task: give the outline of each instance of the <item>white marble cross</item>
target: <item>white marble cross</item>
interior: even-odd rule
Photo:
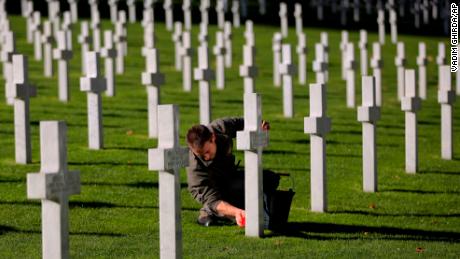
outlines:
[[[294,14],[296,25],[296,33],[298,34],[303,33],[303,27],[302,10],[302,6],[300,3],[296,3],[295,6]]]
[[[359,22],[360,20],[360,0],[354,0],[353,7],[353,18],[355,22]]]
[[[118,4],[119,0],[108,0],[108,2],[110,9],[110,15],[111,21],[112,23],[116,23],[118,19],[117,20],[118,10]]]
[[[440,67],[440,78],[438,94],[438,101],[441,105],[441,155],[442,159],[452,160],[453,156],[453,143],[452,120],[453,103],[455,102],[456,94],[455,90],[452,89],[452,82],[451,77],[450,66],[444,65]]]
[[[56,36],[57,42],[57,48],[53,50],[53,57],[57,60],[58,64],[58,75],[59,81],[58,90],[59,100],[65,102],[69,101],[70,97],[69,88],[69,61],[73,56],[73,52],[70,50],[68,45],[69,39],[67,39],[68,35],[65,31],[58,31]]]
[[[316,43],[315,46],[315,60],[313,60],[312,68],[313,70],[316,74],[316,82],[322,84],[327,82],[326,72],[328,68],[328,64],[325,62],[324,51],[324,46],[320,43]]]
[[[128,10],[128,14],[130,23],[135,23],[136,21],[136,7],[135,0],[127,0]]]
[[[209,24],[208,11],[208,10],[210,7],[210,0],[200,0],[200,6],[199,6],[201,18],[200,24],[201,23]]]
[[[72,20],[71,15],[69,11],[67,11],[63,13],[63,18],[62,29],[58,30],[59,31],[61,30],[66,32],[66,43],[67,47],[69,50],[73,50],[72,35]],[[56,33],[57,35],[57,32]]]
[[[354,44],[351,42],[347,44],[346,51],[346,63],[346,84],[347,107],[350,108],[354,108],[355,106],[355,85],[356,69],[357,63],[356,65],[355,57]]]
[[[286,3],[282,2],[281,2],[279,6],[279,13],[281,29],[281,33],[284,38],[286,38],[288,35],[288,28],[287,11],[287,7]]]
[[[165,80],[164,75],[160,73],[159,64],[159,54],[156,48],[146,49],[146,71],[142,73],[142,84],[146,86],[147,93],[148,99],[148,130],[150,138],[158,138],[158,116],[157,109],[160,102],[160,87],[164,84]]]
[[[34,10],[34,6],[32,1],[26,1],[26,7],[25,14],[27,29],[27,42],[29,43],[33,43],[34,28],[33,27],[34,19],[33,14]]]
[[[168,31],[172,31],[173,27],[173,21],[174,23],[173,14],[173,1],[171,0],[165,0],[163,4],[163,7],[165,11],[165,16],[166,28]]]
[[[200,45],[206,45],[207,47],[208,41],[208,24],[200,23],[200,29],[199,33],[198,38]]]
[[[31,147],[30,124],[29,115],[30,117],[30,97],[36,96],[36,88],[29,83],[28,78],[28,65],[27,58],[23,55],[16,54],[12,56],[12,82],[7,91],[7,97],[13,99],[14,99],[14,121],[15,143],[15,155],[16,163],[21,164],[26,164],[31,162],[32,158]]]
[[[244,131],[237,131],[237,150],[244,150],[245,178],[245,211],[246,217],[245,236],[260,237],[263,235],[264,225],[263,196],[262,151],[264,147],[268,146],[269,138],[268,131],[264,131],[261,127],[262,118],[261,97],[256,93],[244,93]]]
[[[44,24],[42,38],[42,42],[44,50],[44,76],[47,77],[52,77],[53,73],[53,67],[52,56],[53,52],[52,45],[54,41],[54,37],[52,33],[51,23],[49,21],[45,21]]]
[[[77,1],[79,0],[68,0],[70,10],[72,21],[72,23],[77,23],[78,19],[78,6]]]
[[[183,0],[183,4],[182,7],[184,14],[184,29],[190,31],[192,27],[192,23],[191,6],[191,0]]]
[[[379,8],[378,11],[377,21],[378,25],[379,41],[381,45],[384,45],[385,43],[385,12],[383,8]]]
[[[187,92],[190,92],[192,88],[192,59],[194,51],[192,47],[191,37],[191,33],[189,31],[185,31],[182,35],[182,45],[180,50],[180,54],[182,58],[182,64],[183,86],[183,90]]]
[[[383,60],[381,54],[381,46],[379,42],[374,42],[372,46],[373,48],[373,55],[371,59],[371,63],[370,64],[373,69],[373,75],[375,79],[376,89],[376,103],[379,108],[382,104],[382,96],[381,71],[383,68]]]
[[[216,57],[216,83],[217,89],[221,89],[220,90],[224,89],[225,85],[225,56],[226,52],[225,43],[224,33],[221,31],[217,31],[216,34],[216,44],[213,49],[213,52]]]
[[[391,35],[392,43],[396,44],[398,41],[397,21],[397,15],[395,9],[390,9],[389,14],[390,27],[391,31]]]
[[[86,53],[86,70],[85,76],[80,78],[80,90],[87,93],[88,122],[88,143],[90,149],[99,149],[103,148],[103,134],[102,113],[101,92],[106,91],[106,79],[100,75],[99,64],[99,53],[92,51]]]
[[[232,42],[232,26],[231,22],[227,21],[226,20],[224,27],[224,31],[225,47],[226,51],[225,56],[225,66],[226,68],[230,68],[232,65],[232,57],[233,53]]]
[[[92,31],[93,47],[93,51],[95,51],[99,52],[101,47],[101,42],[100,23],[100,18],[99,13],[96,8],[96,11],[92,13],[91,24]]]
[[[144,25],[143,24],[144,32],[143,38],[144,40],[144,45],[142,48],[141,53],[144,58],[148,49],[155,48],[156,44],[156,38],[155,33],[154,22],[150,22]]]
[[[341,33],[340,52],[341,50],[341,63],[342,73],[341,75],[343,80],[346,80],[346,70],[345,66],[346,56],[347,52],[346,51],[347,44],[349,43],[349,36],[348,31],[343,30]]]
[[[239,28],[241,24],[240,17],[240,11],[239,0],[233,0],[231,9],[233,16],[233,24],[235,28]]]
[[[297,34],[298,42],[298,44],[296,48],[296,52],[298,55],[298,61],[299,65],[298,66],[299,72],[298,76],[300,85],[306,85],[307,81],[307,51],[308,53],[307,45],[307,41],[306,34],[302,32]]]
[[[154,12],[152,7],[145,7],[144,11],[143,12],[143,18],[141,23],[144,28],[147,24],[151,23],[154,23]]]
[[[213,72],[209,67],[209,58],[208,49],[207,45],[201,45],[198,49],[198,68],[194,68],[194,76],[195,80],[199,81],[199,100],[200,120],[200,124],[206,125],[211,122],[211,100],[210,81],[215,78],[214,70]]]
[[[181,147],[179,143],[179,110],[177,105],[160,105],[158,108],[158,123],[159,127],[158,148],[148,150],[148,170],[159,171],[158,181],[159,189],[159,224],[160,254],[160,258],[164,259],[177,258],[182,258],[182,238],[181,215],[181,199],[180,176],[180,169],[184,167],[188,166],[189,156],[189,149],[185,147]]]
[[[331,129],[331,119],[326,116],[326,85],[322,83],[310,84],[310,116],[304,118],[304,133],[310,134],[310,144],[311,148],[310,157],[311,178],[310,182],[311,186],[311,210],[317,212],[323,212],[327,211],[327,190],[326,167],[326,143],[325,136]]]
[[[243,48],[243,65],[240,66],[239,70],[240,76],[244,78],[244,93],[254,93],[255,91],[255,83],[254,81],[258,74],[258,69],[255,65],[255,54],[256,50],[254,46],[244,45]]]
[[[92,41],[92,37],[90,35],[89,28],[89,24],[86,20],[81,22],[81,27],[80,34],[78,37],[78,42],[80,43],[81,47],[81,63],[82,73],[83,75],[86,71],[86,62],[84,53],[88,52],[90,49],[90,45]]]
[[[113,37],[116,49],[117,49],[116,64],[116,73],[119,74],[123,74],[125,70],[124,62],[124,58],[127,54],[127,41],[126,18],[126,14],[124,11],[120,11],[119,14],[119,20],[116,22],[115,27],[114,37]]]
[[[360,55],[360,59],[361,75],[364,76],[368,74],[368,40],[367,31],[365,30],[360,30],[360,39],[359,43]]]
[[[113,32],[107,29],[104,33],[104,45],[102,49],[100,54],[105,60],[104,66],[105,70],[104,69],[106,81],[106,95],[110,97],[114,97],[116,92],[115,85],[115,77],[114,73],[115,67],[115,63],[114,59],[119,55],[118,50],[114,45],[113,38]]]
[[[182,22],[178,21],[174,23],[174,31],[172,35],[172,41],[174,42],[175,58],[175,68],[177,71],[181,71],[182,67],[182,65],[180,51],[182,43]]]
[[[399,99],[400,101],[404,94],[404,85],[405,79],[404,81],[405,67],[406,62],[405,55],[405,47],[404,42],[398,42],[397,45],[397,54],[395,58],[395,64],[397,68],[397,91],[398,101]]]
[[[33,20],[32,27],[34,40],[34,57],[36,61],[42,60],[42,52],[41,35],[41,31],[42,27],[41,22],[41,16],[40,12],[36,11],[34,12],[33,13]]]
[[[216,5],[215,9],[217,14],[217,20],[218,28],[222,30],[224,27],[225,19],[224,4],[224,0],[216,0]]]
[[[99,17],[100,13],[99,15],[98,4],[99,0],[88,0],[90,6],[91,18],[92,22],[96,17]]]
[[[321,44],[323,45],[324,51],[324,63],[325,61],[328,65],[329,63],[329,34],[326,32],[321,32],[320,36],[321,40]]]
[[[318,0],[316,3],[317,15],[317,19],[321,21],[323,20],[323,10],[324,0]]]
[[[362,142],[363,140],[362,148],[363,170],[363,190],[366,192],[377,192],[377,166],[376,143],[376,124],[380,117],[380,107],[377,106],[376,101],[376,93],[375,80],[373,76],[362,76],[362,106],[358,107],[357,116],[359,122],[362,122]]]
[[[405,81],[404,96],[401,100],[401,108],[405,113],[405,167],[407,173],[416,173],[418,170],[418,142],[417,138],[418,134],[417,129],[417,111],[420,110],[421,105],[421,101],[419,97],[416,85],[416,81],[415,70],[411,69],[405,69]]]
[[[10,31],[2,32],[3,43],[1,50],[1,59],[3,63],[3,74],[5,81],[5,95],[8,106],[13,104],[13,98],[8,96],[8,92],[11,88],[13,83],[13,57],[16,53],[16,38],[14,32]]]
[[[438,54],[436,58],[436,63],[440,66],[445,65],[446,63],[446,47],[444,42],[439,42],[438,45]]]
[[[27,174],[27,195],[28,199],[40,199],[42,207],[42,258],[70,258],[69,251],[69,209],[68,204],[69,196],[80,193],[80,171],[68,171],[67,166],[67,142],[66,135],[67,128],[64,121],[42,121],[40,124],[40,144],[41,166],[39,173],[31,173]]]
[[[281,85],[281,75],[279,72],[279,65],[281,62],[282,39],[282,37],[281,33],[277,32],[273,35],[272,43],[273,59],[273,83],[275,87],[280,87]]]
[[[251,20],[247,20],[245,24],[245,30],[244,35],[245,41],[245,45],[254,46],[255,46],[255,38],[254,34],[253,23]]]
[[[297,69],[295,65],[294,65],[292,61],[291,46],[288,44],[282,44],[282,61],[279,68],[280,74],[282,75],[283,87],[283,111],[284,117],[288,118],[292,118],[294,115],[293,92],[293,87],[292,78],[295,74]]]
[[[419,95],[422,100],[424,100],[428,97],[426,96],[427,84],[427,79],[426,68],[428,61],[426,54],[426,46],[424,42],[419,42],[418,47],[418,52],[419,52],[417,57],[416,62],[418,66],[418,75],[419,91]]]
[[[340,1],[340,8],[339,6],[340,12],[341,24],[342,26],[346,26],[347,22],[347,14],[348,10],[347,10],[349,6],[349,0],[342,0],[344,1]]]

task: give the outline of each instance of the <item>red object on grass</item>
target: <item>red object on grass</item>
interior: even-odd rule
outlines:
[[[238,227],[242,228],[245,227],[245,222],[246,224],[245,220],[245,216],[243,216],[241,220],[241,225]]]

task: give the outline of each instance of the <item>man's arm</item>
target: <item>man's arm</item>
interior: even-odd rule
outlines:
[[[245,211],[234,206],[224,201],[219,201],[221,202],[217,203],[216,209],[219,214],[228,218],[235,218],[236,222],[239,226],[244,226]]]
[[[244,130],[244,119],[240,117],[227,117],[225,118],[217,119],[212,122],[211,121],[210,127],[215,131],[217,131],[222,134],[227,135],[232,138],[236,138],[236,132]]]

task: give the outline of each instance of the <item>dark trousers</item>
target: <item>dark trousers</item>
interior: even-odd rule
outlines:
[[[244,196],[245,192],[245,179],[243,170],[237,170],[234,174],[230,179],[226,179],[225,183],[223,183],[221,188],[222,192],[223,200],[240,209],[245,209],[245,200]],[[263,200],[264,216],[265,228],[268,228],[269,219],[270,219],[269,207],[270,201],[272,196],[275,192],[279,184],[280,176],[270,170],[263,170]]]

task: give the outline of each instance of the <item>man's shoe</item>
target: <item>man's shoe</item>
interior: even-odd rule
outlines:
[[[204,226],[208,227],[208,226],[212,225],[214,220],[212,219],[214,218],[212,214],[209,213],[203,209],[200,209],[200,212],[197,221],[198,224]]]

